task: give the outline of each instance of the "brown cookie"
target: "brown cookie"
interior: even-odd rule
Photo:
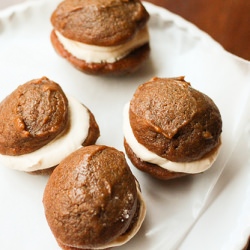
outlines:
[[[92,145],[87,147],[82,148],[74,152],[61,162],[51,175],[44,192],[43,202],[48,223],[54,235],[60,246],[64,249],[94,249],[106,246],[120,237],[130,230],[130,226],[137,220],[140,207],[140,201],[135,178],[132,173],[127,164],[123,153],[113,148],[105,146]]]
[[[100,132],[99,127],[94,116],[92,112],[88,109],[89,117],[90,115],[89,128],[87,137],[82,144],[82,146],[86,146],[90,145],[95,144],[95,143],[99,137],[100,136]]]
[[[220,141],[220,135],[222,131],[222,122],[220,113],[217,107],[211,99],[206,95],[192,88],[189,83],[185,82],[184,77],[178,78],[154,78],[150,81],[140,86],[135,93],[130,103],[130,108],[129,112],[130,122],[133,132],[138,142],[145,146],[146,148],[160,156],[174,162],[188,162],[200,159],[218,145]]]
[[[68,102],[64,93],[59,85],[45,77],[30,81],[20,86],[0,103],[0,153],[6,155],[20,155],[32,152],[42,147],[52,140],[66,129],[68,121]]]
[[[0,120],[0,159],[3,164],[11,168],[16,169],[34,174],[50,174],[61,160],[67,156],[62,154],[69,152],[68,154],[79,147],[94,144],[100,135],[99,127],[92,112],[85,106],[81,110],[81,104],[72,98],[68,100],[61,87],[56,83],[45,77],[27,82],[20,86],[8,96],[0,103],[0,116],[5,118]],[[59,141],[65,147],[61,147],[62,156],[54,158],[52,161],[46,161],[48,152],[45,150],[58,153],[58,146],[52,146]],[[49,149],[41,149],[48,145]],[[72,117],[82,117],[77,120]],[[72,143],[67,149],[67,143]],[[79,139],[75,137],[80,134]],[[87,110],[88,116],[86,115]]]
[[[113,63],[101,62],[103,63],[90,63],[83,60],[77,58],[64,49],[63,45],[59,41],[53,30],[51,36],[51,41],[57,53],[66,59],[75,67],[79,70],[87,74],[98,75],[121,75],[134,72],[145,62],[149,55],[150,50],[149,43],[146,44],[136,49],[129,54],[125,57]]]
[[[58,6],[51,16],[51,22],[54,28],[64,36],[72,40],[88,44],[102,46],[110,46],[122,44],[131,39],[138,31],[144,27],[149,18],[149,14],[139,0],[134,0],[72,0],[66,0],[59,4]]]
[[[54,28],[51,34],[51,42],[58,54],[65,58],[78,69],[88,74],[103,75],[119,75],[136,71],[148,57],[150,49],[148,41],[138,45],[129,52],[111,62],[104,60],[96,62],[86,60],[73,54],[64,47],[55,32],[59,32],[65,38],[88,45],[100,46],[106,48],[119,45],[123,46],[130,41],[141,31],[145,29],[149,17],[148,13],[140,1],[136,0],[125,1],[123,0],[97,0],[85,1],[86,0],[71,1],[67,0],[60,3],[51,16],[51,22]]]
[[[184,77],[172,78],[155,78],[139,86],[135,92],[129,106],[128,114],[129,124],[132,130],[132,133],[138,143],[157,156],[167,161],[175,163],[180,163],[179,168],[182,163],[188,163],[197,162],[201,160],[209,159],[210,163],[204,160],[204,169],[208,169],[211,162],[211,165],[217,156],[221,142],[222,122],[220,113],[214,102],[206,95],[192,88],[190,84],[184,80]],[[183,176],[189,173],[178,172],[166,169],[151,162],[144,161],[142,155],[137,156],[125,136],[124,145],[127,154],[132,163],[139,169],[157,178],[165,180]],[[194,171],[201,172],[206,170],[195,170]]]

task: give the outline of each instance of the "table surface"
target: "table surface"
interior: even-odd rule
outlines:
[[[183,17],[197,26],[209,34],[228,51],[245,59],[250,60],[250,1],[248,0],[178,0],[146,0],[148,1],[166,8],[171,11]]]

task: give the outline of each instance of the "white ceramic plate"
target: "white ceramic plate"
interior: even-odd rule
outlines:
[[[65,92],[76,97],[91,109],[100,125],[101,136],[97,143],[113,146],[123,151],[122,110],[125,103],[130,100],[137,86],[154,76],[169,77],[184,75],[193,86],[211,97],[220,109],[223,121],[223,146],[218,159],[210,170],[203,174],[166,182],[156,180],[138,171],[129,163],[132,170],[140,182],[148,209],[146,219],[139,233],[128,244],[118,249],[142,249],[146,250],[185,249],[239,249],[243,247],[250,233],[250,162],[249,158],[250,80],[250,63],[228,53],[206,34],[181,18],[163,9],[148,3],[144,3],[151,15],[149,24],[151,39],[151,56],[146,65],[133,75],[121,77],[98,77],[86,75],[76,70],[66,61],[57,55],[50,44],[51,25],[49,18],[59,1],[46,1],[28,2],[0,12],[0,101],[18,86],[34,78],[46,76],[60,84]],[[29,250],[59,249],[51,233],[44,216],[42,201],[43,192],[48,177],[29,175],[0,166],[0,234],[1,250]]]

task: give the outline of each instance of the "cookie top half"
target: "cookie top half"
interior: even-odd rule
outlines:
[[[149,18],[149,14],[148,13],[140,1],[136,0],[66,0],[59,4],[58,6],[51,16],[51,22],[55,29],[61,33],[64,36],[72,40],[88,44],[102,46],[110,46],[122,44],[130,40],[138,31],[144,27]]]
[[[62,244],[80,247],[85,249],[94,248],[98,248],[111,242],[124,233],[128,228],[136,211],[137,201],[137,192],[135,179],[127,164],[123,153],[113,148],[100,145],[91,145],[93,146],[84,147],[76,151],[61,162],[52,174],[45,189],[43,201],[47,220],[54,235]]]
[[[6,155],[20,155],[32,152],[47,144],[66,129],[68,124],[68,100],[60,86],[54,82],[43,76],[42,78],[33,80],[21,85],[8,96],[0,103],[0,153]]]
[[[191,87],[189,83],[184,80],[184,76],[177,78],[154,78],[148,82],[141,85],[136,91],[130,103],[130,108],[129,112],[130,120],[130,124],[137,141],[156,154],[171,161],[180,162],[187,162],[200,159],[218,145],[220,141],[220,136],[222,129],[222,122],[219,110],[211,98],[197,90]]]

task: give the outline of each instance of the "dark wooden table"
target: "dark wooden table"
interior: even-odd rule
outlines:
[[[245,59],[250,60],[250,0],[145,0],[166,8],[171,11],[183,17],[194,24],[214,38],[218,42],[228,51]]]

